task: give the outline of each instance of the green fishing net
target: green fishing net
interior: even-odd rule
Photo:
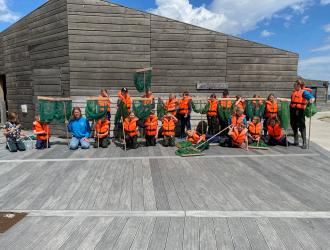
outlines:
[[[251,144],[248,145],[254,147],[259,147],[263,148],[264,147],[268,147],[268,146],[264,141],[260,140],[259,143],[256,141],[255,141]]]
[[[317,108],[315,103],[308,103],[308,104],[305,110],[305,116],[309,118],[313,116],[317,113]]]
[[[87,100],[86,104],[85,113],[87,119],[92,120],[97,120],[101,118],[106,116],[108,108],[108,106],[100,106],[98,100]]]
[[[284,129],[288,129],[290,125],[290,103],[288,102],[281,102],[279,106],[279,108],[278,115],[281,123],[281,127]]]
[[[142,101],[133,101],[132,108],[132,110],[136,116],[137,117],[138,117],[140,122],[144,122],[146,118],[150,115],[152,108],[153,104],[144,104],[144,102]]]
[[[121,122],[121,118],[126,119],[124,118],[128,117],[129,113],[124,103],[120,100],[119,99],[118,104],[117,111],[115,117],[115,124],[117,124]]]
[[[179,149],[175,151],[175,154],[179,156],[188,156],[199,155],[205,150],[209,148],[209,143],[207,142],[200,142],[199,144],[193,145],[190,142],[183,141],[176,145],[181,147]]]
[[[141,72],[136,72],[134,75],[134,83],[137,90],[137,91],[142,92],[144,92],[151,89],[152,72],[150,69],[149,71]]]
[[[157,116],[160,121],[166,113],[165,105],[163,101],[160,99],[158,99],[157,110]]]
[[[210,107],[210,103],[208,101],[204,101],[200,100],[201,101],[194,101],[190,102],[192,103],[192,108],[194,112],[201,114],[206,114],[208,111]]]
[[[247,99],[246,104],[245,112],[248,119],[249,120],[253,119],[253,117],[258,116],[258,117],[262,117],[264,113],[265,109],[265,105],[264,101],[261,105],[257,100],[257,103],[253,103],[253,101]]]
[[[61,123],[65,123],[64,122],[69,120],[71,115],[72,107],[72,101],[70,100],[67,101],[39,100],[39,107],[38,112],[39,110],[40,118],[41,122],[51,122],[55,120]]]
[[[232,115],[234,111],[234,105],[233,105],[229,108],[222,107],[221,105],[218,105],[218,114],[221,120],[224,121],[228,121],[229,119]]]
[[[192,142],[188,141],[180,141],[182,142],[177,142],[176,145],[177,148],[185,148],[191,146],[192,146]]]

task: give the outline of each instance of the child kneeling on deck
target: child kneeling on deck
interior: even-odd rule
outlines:
[[[3,133],[6,137],[6,147],[10,152],[25,151],[26,149],[25,145],[21,139],[22,134],[21,133],[21,126],[17,118],[17,114],[15,113],[9,113],[8,116],[8,120],[5,124],[3,131]]]
[[[175,146],[175,129],[178,119],[170,113],[168,113],[163,117],[162,122],[162,127],[164,139],[163,142],[163,146],[168,147],[168,146],[173,147]]]
[[[281,127],[280,122],[277,118],[273,118],[268,121],[267,129],[269,137],[268,144],[268,145],[273,146],[279,145],[284,146],[288,146],[289,144],[287,140],[287,138],[284,134]]]
[[[249,135],[249,139],[248,137],[249,144],[252,144],[254,142],[259,142],[261,140],[262,130],[262,125],[260,119],[260,117],[256,116],[254,116],[252,122],[249,122],[248,129]]]
[[[144,122],[146,146],[155,146],[158,133],[158,118],[155,114],[155,112],[156,111],[152,110],[149,115]]]
[[[134,149],[138,148],[137,137],[138,139],[138,128],[137,123],[139,119],[137,118],[133,112],[131,112],[128,117],[124,120],[124,125],[125,137],[126,147],[129,148]]]
[[[187,130],[186,132],[187,136],[186,140],[192,143],[193,144],[199,144],[200,142],[204,142],[206,140],[206,136],[204,135],[200,135],[197,131],[193,130]]]
[[[228,134],[231,138],[232,146],[238,148],[247,148],[247,137],[248,129],[247,129],[241,124],[237,125],[239,126],[232,126],[230,129]]]
[[[50,144],[49,140],[50,136],[50,128],[48,123],[42,122],[41,123],[40,116],[41,115],[37,115],[35,116],[35,120],[33,123],[33,131],[35,136],[36,134],[37,138],[36,145],[36,149],[41,150],[46,148],[50,148]]]
[[[102,117],[104,118],[99,119],[97,123],[95,124],[94,131],[95,129],[94,135],[95,141],[93,147],[94,145],[94,148],[102,147],[103,148],[107,148],[110,144],[109,135],[110,121],[109,121],[107,116]]]

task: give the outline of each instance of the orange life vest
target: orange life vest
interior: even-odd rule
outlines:
[[[125,105],[128,111],[129,112],[130,112],[132,104],[132,101],[128,93],[126,97],[125,97],[121,94],[121,90],[120,92],[119,90],[118,97]]]
[[[207,113],[207,116],[212,117],[217,116],[218,102],[219,101],[215,100],[211,99],[213,100],[208,100],[208,101],[210,105],[210,107]]]
[[[241,146],[246,140],[246,131],[244,128],[240,133],[236,127],[234,128],[233,129],[231,135],[230,135],[232,139],[232,144],[235,146]]]
[[[50,137],[50,129],[49,125],[45,123],[41,123],[40,121],[34,121],[33,124],[33,130],[38,133],[43,132],[45,132],[45,134],[37,135],[37,140],[48,140]]]
[[[231,108],[232,106],[232,101],[228,100],[228,101],[225,100],[221,100],[220,103],[221,107],[226,108]]]
[[[136,136],[137,134],[137,119],[130,120],[129,118],[126,118],[124,122],[124,127],[125,133],[131,137]]]
[[[300,90],[298,91],[293,91],[291,95],[291,102],[290,107],[292,108],[305,109],[307,104],[307,100],[303,97],[304,90]]]
[[[97,134],[98,139],[99,138],[103,138],[107,137],[109,133],[109,129],[110,121],[106,120],[105,121],[99,120],[98,121],[95,126],[95,130]]]
[[[239,101],[236,105],[237,109],[241,109],[245,110],[245,103],[243,101]]]
[[[179,107],[179,114],[183,115],[187,115],[189,112],[189,104],[191,100],[192,100],[190,96],[186,96],[181,99],[180,98]]]
[[[266,105],[265,109],[266,113],[265,114],[266,118],[273,118],[277,116],[278,110],[278,103],[276,102],[266,101]]]
[[[202,138],[202,141],[205,141],[206,138],[205,135],[200,135],[195,131],[194,131],[192,136],[188,136],[187,141],[191,142],[193,144],[197,144],[200,139]]]
[[[100,107],[100,110],[102,111],[105,109],[103,108],[107,106],[107,111],[110,112],[110,107],[111,103],[109,98],[105,97],[104,98],[101,94],[98,98],[99,98],[98,103]]]
[[[166,136],[174,136],[175,134],[175,127],[176,127],[174,119],[170,118],[169,119],[167,118],[163,118],[162,123],[163,135]]]
[[[260,139],[261,135],[262,125],[263,124],[259,123],[255,125],[254,123],[250,123],[248,128],[249,132],[253,139],[257,140]]]
[[[280,140],[284,135],[282,131],[282,129],[280,125],[280,123],[279,125],[278,123],[274,125],[274,127],[270,125],[267,126],[267,129],[269,136],[275,138],[276,140]]]
[[[177,101],[176,99],[170,99],[168,100],[167,100],[165,104],[165,108],[167,112],[171,112],[171,114],[175,116],[176,115]]]
[[[241,115],[238,119],[236,115],[235,115],[236,114],[232,115],[231,120],[231,125],[236,126],[240,125],[238,124],[243,124],[243,121],[246,116],[245,115]]]
[[[147,118],[144,123],[145,129],[145,131],[146,135],[153,136],[155,136],[157,134],[158,120],[157,116],[154,115],[152,118],[151,116],[147,117]]]
[[[145,95],[144,94],[143,98],[149,98],[151,100],[144,100],[144,105],[148,105],[153,103],[154,101],[154,96],[152,95],[149,97],[148,97]]]

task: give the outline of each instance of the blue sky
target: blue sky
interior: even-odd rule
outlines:
[[[210,0],[145,0],[141,1],[131,0],[116,0],[115,3],[165,16],[211,29],[226,33],[287,50],[296,52],[300,54],[299,73],[303,77],[330,81],[330,0]],[[0,30],[4,29],[21,17],[27,14],[47,1],[45,0],[0,0]]]

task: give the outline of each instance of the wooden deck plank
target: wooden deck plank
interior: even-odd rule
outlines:
[[[267,244],[262,233],[261,232],[254,218],[241,218],[242,223],[244,227],[252,249],[269,249]]]
[[[151,236],[153,232],[156,220],[155,218],[149,217],[150,218],[145,218],[142,222],[141,226],[135,237],[135,238],[131,246],[130,250],[144,250],[148,249],[149,241],[150,243]]]
[[[185,220],[184,234],[183,243],[183,249],[188,249],[192,250],[199,249],[199,223],[198,218],[188,217],[186,217]]]
[[[183,248],[183,244],[184,224],[184,218],[170,218],[170,223],[168,233],[165,250],[179,250]]]
[[[217,249],[216,239],[215,234],[214,224],[212,218],[200,218],[199,221],[199,240],[200,244],[199,248],[202,249],[208,250]]]
[[[144,196],[143,177],[143,168],[142,161],[134,161],[133,164],[133,181],[132,185],[131,204],[131,210],[141,210],[139,211],[145,210],[144,205]]]
[[[130,249],[131,246],[139,229],[142,222],[142,219],[137,217],[133,218],[129,218],[118,239],[115,246],[114,245],[114,249]]]
[[[134,161],[126,161],[124,166],[125,166],[125,174],[123,179],[122,182],[121,192],[119,202],[115,208],[121,210],[131,210],[132,206],[131,202],[132,202],[133,179],[134,171]]]
[[[151,173],[150,165],[150,161],[146,159],[143,159],[142,161],[143,181],[143,185],[144,195],[143,193],[144,201],[144,206],[145,210],[156,210],[156,203],[154,191],[153,186],[153,181]]]
[[[228,224],[228,220],[225,218],[213,218],[215,231],[215,234],[217,246],[218,249],[224,249],[233,250],[234,248],[232,237]]]
[[[251,249],[251,246],[248,238],[246,234],[245,229],[240,218],[228,218],[228,222],[229,228],[231,233],[234,246],[235,249]]]
[[[257,218],[256,220],[259,227],[270,249],[286,249],[277,233],[276,232],[272,225],[267,218]]]
[[[166,245],[167,237],[168,236],[169,224],[170,220],[167,218],[157,218],[154,226],[153,233],[152,233],[148,247],[148,249],[152,250],[155,249],[165,249]]]

